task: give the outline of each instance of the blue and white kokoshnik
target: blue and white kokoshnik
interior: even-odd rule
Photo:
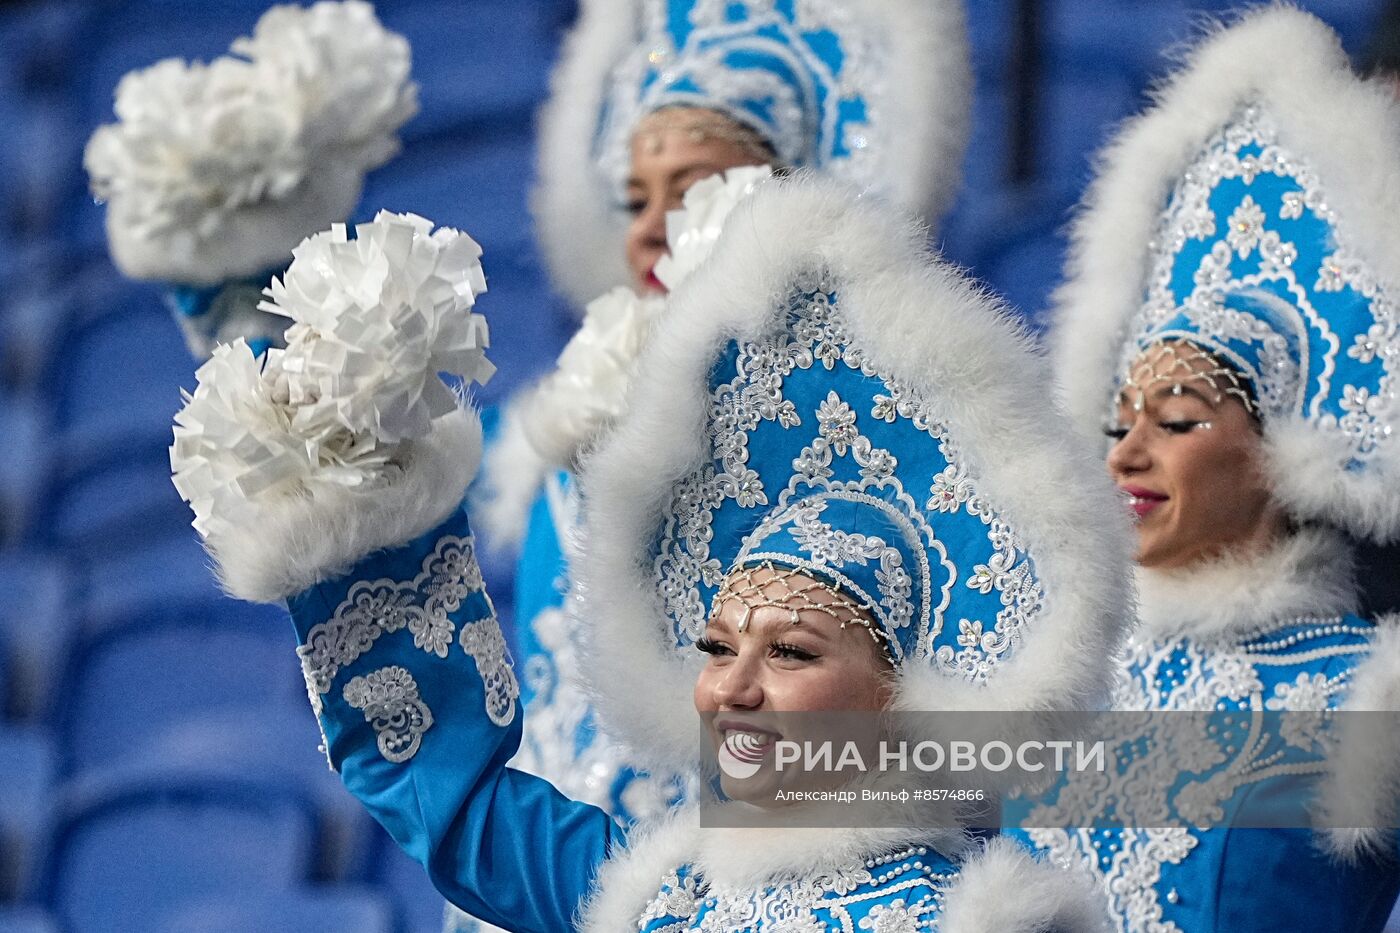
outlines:
[[[656,551],[658,587],[679,647],[693,644],[704,628],[712,599],[727,572],[767,561],[807,571],[840,587],[871,612],[896,664],[931,664],[945,672],[979,681],[1017,644],[1042,607],[1044,594],[1025,544],[979,490],[935,404],[895,378],[874,368],[844,330],[840,296],[829,282],[810,280],[794,289],[783,329],[762,340],[732,342],[711,373],[709,431],[713,457],[679,485]]]
[[[878,57],[880,49],[841,6],[832,2],[732,3],[721,0],[655,0],[646,4],[642,40],[618,68],[600,123],[598,144],[601,162],[619,183],[630,161],[629,146],[640,117],[668,106],[698,107],[717,111],[754,130],[772,146],[781,165],[818,167],[852,181],[873,182],[870,136],[881,131],[879,97],[889,79]]]
[[[1400,322],[1392,296],[1349,241],[1345,223],[1329,203],[1323,183],[1305,157],[1281,141],[1267,106],[1245,106],[1205,146],[1177,184],[1161,220],[1145,304],[1131,323],[1131,338],[1119,368],[1124,372],[1138,353],[1161,340],[1184,339],[1209,352],[1248,378],[1264,420],[1296,416],[1313,423],[1316,429],[1346,438],[1346,470],[1363,471],[1374,456],[1395,446],[1393,402],[1400,356]]]

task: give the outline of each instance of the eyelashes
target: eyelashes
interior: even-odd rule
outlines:
[[[1157,426],[1171,434],[1186,434],[1198,428],[1209,428],[1212,422],[1203,420],[1173,420],[1157,422]],[[1116,442],[1123,440],[1129,432],[1128,428],[1113,426],[1104,427],[1103,434]]]
[[[786,643],[774,643],[769,646],[770,653],[775,657],[790,660],[807,661],[817,660],[819,656],[805,649]],[[694,643],[694,647],[701,652],[714,657],[732,656],[734,652],[727,646],[708,638],[701,638]]]

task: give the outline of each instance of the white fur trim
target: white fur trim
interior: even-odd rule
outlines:
[[[626,930],[634,930],[648,903],[658,894],[667,873],[688,862],[695,849],[695,839],[700,832],[698,809],[683,806],[654,823],[636,826],[629,832],[626,849],[615,849],[601,867],[595,879],[593,892],[581,907],[577,929],[582,933],[615,933]]]
[[[1400,283],[1400,111],[1391,87],[1357,79],[1335,33],[1313,16],[1288,6],[1273,6],[1244,15],[1233,27],[1215,32],[1197,47],[1178,74],[1157,92],[1153,108],[1131,121],[1101,155],[1101,168],[1072,231],[1067,279],[1055,296],[1057,325],[1052,335],[1057,374],[1071,413],[1083,431],[1098,432],[1113,394],[1125,328],[1145,298],[1151,238],[1172,187],[1209,138],[1246,102],[1261,102],[1277,125],[1280,140],[1306,157],[1326,187],[1328,202],[1349,229],[1362,257],[1384,283]],[[1272,474],[1280,497],[1297,517],[1329,519],[1364,534],[1400,531],[1400,465],[1374,463],[1365,476],[1342,476],[1328,439],[1307,425],[1269,425]]]
[[[532,507],[551,468],[535,450],[526,433],[523,411],[531,393],[529,388],[512,397],[501,413],[499,431],[485,452],[480,483],[471,496],[473,516],[477,516],[486,541],[493,550],[504,552],[517,551],[523,543],[527,531]]]
[[[402,473],[387,484],[361,488],[337,487],[320,491],[313,497],[249,504],[244,522],[205,540],[224,590],[236,598],[257,602],[278,602],[348,570],[354,563],[377,550],[405,543],[439,525],[460,503],[467,485],[474,475],[481,456],[481,427],[475,412],[461,409],[436,421],[428,437],[404,443]]]
[[[575,568],[590,621],[587,669],[606,729],[658,768],[680,771],[694,766],[701,733],[691,694],[700,660],[698,652],[677,653],[666,635],[647,553],[674,480],[708,458],[704,424],[709,367],[729,338],[754,339],[786,311],[786,292],[793,278],[816,267],[828,270],[837,283],[852,335],[874,365],[937,399],[983,493],[1025,538],[1050,602],[1020,647],[981,688],[925,668],[904,671],[896,700],[897,708],[919,710],[1044,710],[1090,708],[1108,686],[1110,658],[1129,615],[1129,530],[1101,465],[1044,396],[1049,374],[1025,335],[996,301],[925,251],[923,231],[875,201],[829,182],[799,176],[768,185],[737,208],[708,263],[676,293],[641,361],[624,418],[588,459],[581,474],[587,546]]]
[[[1085,876],[1038,861],[1008,838],[993,839],[981,855],[968,861],[945,897],[945,907],[938,926],[939,933],[1042,933],[1053,930],[1057,933],[1108,933],[1108,907]]]
[[[538,184],[532,198],[533,214],[553,283],[580,308],[606,290],[631,281],[623,259],[626,221],[593,158],[595,133],[613,69],[640,39],[643,0],[583,0],[576,26],[567,37],[551,82],[551,96],[540,112]],[[888,151],[868,153],[879,160],[887,179],[882,193],[934,223],[944,214],[957,194],[970,117],[972,82],[964,9],[960,0],[850,0],[852,19],[873,28],[889,42],[886,84],[891,90],[880,118],[888,135],[872,142]]]
[[[1351,548],[1339,532],[1311,526],[1286,537],[1257,554],[1227,556],[1178,571],[1137,569],[1139,617],[1144,635],[1162,641],[1183,637],[1204,641],[1237,639],[1278,625],[1281,620],[1301,617],[1328,618],[1355,611],[1358,601]]]
[[[1397,837],[1400,832],[1400,731],[1381,729],[1370,717],[1341,717],[1336,746],[1329,753],[1326,770],[1319,785],[1315,814],[1320,825],[1334,827],[1322,830],[1321,841],[1326,852],[1350,862],[1367,857],[1394,857]],[[1353,673],[1349,694],[1343,709],[1347,712],[1400,712],[1400,614],[1379,619],[1377,633],[1371,642],[1370,655]],[[1338,823],[1363,823],[1358,827],[1343,828]]]

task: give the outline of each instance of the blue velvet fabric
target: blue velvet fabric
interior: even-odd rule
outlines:
[[[1063,863],[1086,865],[1101,882],[1121,931],[1181,931],[1185,933],[1269,933],[1280,930],[1307,930],[1314,933],[1380,933],[1400,891],[1400,864],[1390,855],[1364,857],[1350,864],[1324,854],[1316,830],[1308,826],[1307,807],[1316,795],[1326,752],[1296,730],[1298,726],[1331,727],[1306,711],[1335,710],[1344,704],[1356,669],[1369,655],[1375,626],[1354,616],[1289,621],[1255,635],[1209,643],[1188,639],[1133,642],[1115,709],[1156,712],[1134,735],[1139,742],[1110,765],[1109,774],[1074,774],[1044,806],[1031,808],[1011,834]],[[1155,827],[1123,828],[1126,811],[1142,812],[1153,789],[1159,789],[1162,818]],[[1255,730],[1223,728],[1228,715]],[[1076,797],[1078,781],[1093,790]]]
[[[491,605],[472,556],[473,542],[465,513],[458,511],[438,528],[402,546],[370,555],[343,577],[321,583],[289,601],[312,694],[324,705],[320,717],[331,761],[351,791],[409,854],[421,863],[447,899],[480,919],[515,930],[550,933],[568,929],[600,866],[624,833],[601,809],[566,798],[545,780],[506,767],[520,743],[521,721],[516,702],[518,690]]]

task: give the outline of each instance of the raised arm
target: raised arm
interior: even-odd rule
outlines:
[[[479,380],[488,376],[485,321],[470,310],[484,284],[475,242],[417,218],[382,214],[351,237],[341,228],[304,242],[286,276],[267,291],[272,303],[294,320],[287,351],[272,351],[261,363],[242,342],[218,348],[199,374],[199,386],[179,416],[172,456],[176,485],[190,503],[226,590],[238,598],[289,603],[310,699],[325,735],[328,760],[347,786],[428,874],[450,902],[508,930],[565,931],[620,832],[601,810],[565,798],[546,782],[505,767],[520,742],[517,680],[475,557],[475,543],[460,501],[481,457],[480,423],[437,378],[440,370]]]

